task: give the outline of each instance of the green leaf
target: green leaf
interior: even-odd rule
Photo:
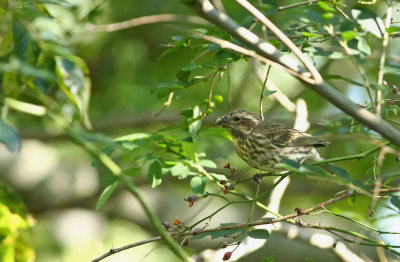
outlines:
[[[154,188],[160,185],[162,181],[162,171],[160,162],[157,159],[150,164],[148,171],[148,178],[151,185]]]
[[[0,260],[6,262],[10,261],[11,262],[34,261],[35,252],[32,246],[32,239],[28,236],[30,236],[29,232],[34,223],[33,219],[29,217],[29,214],[23,202],[18,194],[14,190],[4,183],[0,182],[0,221],[1,229]]]
[[[190,182],[190,186],[192,190],[195,194],[198,194],[203,195],[205,192],[205,188],[208,181],[209,180],[205,177],[201,177],[198,176],[194,177],[193,177]]]
[[[265,229],[256,229],[248,232],[248,236],[255,239],[269,239],[270,235],[269,231]]]
[[[234,233],[238,232],[242,233],[246,229],[242,228],[232,228],[234,229],[229,229],[213,232],[210,233],[212,239],[220,237],[228,236],[232,236]],[[237,223],[222,223],[219,225],[224,226],[228,226],[237,225]]]
[[[322,1],[318,2],[317,1],[317,5],[322,9],[325,11],[330,12],[336,12],[336,10],[331,6],[327,3]]]
[[[20,139],[18,134],[14,129],[13,127],[12,127],[1,119],[0,120],[0,142],[4,144],[6,144],[5,145],[9,151],[14,153],[19,151],[21,147],[21,144]]]
[[[302,173],[310,173],[319,175],[324,176],[325,176],[325,173],[318,167],[310,165],[304,163],[300,165],[299,172]]]
[[[88,70],[86,65],[83,60],[77,57],[72,56],[67,58],[58,56],[55,57],[56,65],[56,71],[58,78],[58,83],[60,88],[65,94],[68,98],[79,111],[87,128],[91,126],[89,119],[88,113],[90,96],[90,88],[91,84],[89,78],[85,76]]]
[[[215,239],[220,237],[224,237],[231,236],[234,234],[238,232],[241,233],[244,231],[244,228],[239,228],[235,229],[231,229],[223,230],[212,232],[208,232],[197,234],[192,237],[195,239],[199,239],[203,238],[207,236],[211,236],[212,239]],[[223,226],[222,223],[221,226]],[[234,224],[233,222],[232,225]],[[228,225],[227,223],[226,225]]]
[[[388,184],[395,179],[399,177],[400,177],[400,172],[392,172],[384,175],[385,179],[387,176],[387,179],[386,179],[384,184],[386,185]]]
[[[265,90],[263,94],[263,95],[267,97],[277,92],[278,91],[272,90]]]
[[[260,262],[273,262],[274,260],[274,256],[268,256],[270,257],[266,257],[262,258],[262,261]]]
[[[232,138],[228,131],[226,129],[218,127],[211,127],[207,129],[206,130],[201,132],[202,136],[203,135],[215,137],[224,138],[230,141],[232,141]]]
[[[296,172],[299,172],[300,164],[297,162],[284,157],[280,157],[282,162],[278,164],[279,166],[288,170]]]
[[[237,54],[236,56],[233,52],[223,49],[219,51],[215,54],[214,60],[219,66],[223,66],[227,64],[232,61],[236,60],[237,58]]]
[[[123,173],[129,176],[134,177],[139,175],[142,169],[142,167],[133,167],[128,169],[127,169],[123,171]]]
[[[306,37],[319,37],[322,35],[318,34],[317,34],[309,32],[300,32]]]
[[[95,211],[96,212],[98,212],[103,205],[109,198],[118,186],[119,182],[118,179],[111,184],[106,187],[101,194],[96,204]]]
[[[400,198],[397,196],[393,195],[390,197],[390,201],[392,205],[393,204],[396,208],[400,210]]]
[[[277,1],[273,0],[263,0],[261,4],[258,3],[260,2],[255,2],[255,6],[266,15],[270,15],[274,13],[278,10],[279,5],[278,5]]]
[[[353,17],[360,25],[362,29],[373,34],[378,38],[382,38],[385,31],[385,27],[383,22],[380,17],[378,17],[375,13],[368,9],[364,8],[359,8],[357,9],[352,9],[351,12]]]
[[[198,164],[204,167],[213,168],[217,168],[217,165],[212,160],[206,159],[202,159],[196,162],[196,164]]]
[[[347,201],[350,205],[354,205],[354,204],[356,200],[356,198],[354,195],[352,196],[348,198],[347,197]]]
[[[189,171],[188,167],[183,165],[182,163],[177,163],[171,170],[171,172],[172,176],[176,176],[180,179],[183,179],[187,177],[189,173]]]
[[[365,86],[364,84],[353,80],[349,78],[343,77],[339,75],[325,75],[322,77],[326,80],[341,80],[345,81],[354,85],[363,87]]]
[[[341,35],[344,41],[348,41],[355,38],[358,34],[358,32],[354,31],[343,31],[342,33],[341,31]]]
[[[185,86],[183,84],[175,82],[176,81],[172,81],[168,82],[163,82],[158,84],[153,88],[151,92],[154,93],[154,91],[159,99],[166,97],[170,92],[185,88]]]
[[[282,44],[281,43],[278,39],[269,39],[268,42],[278,49],[280,49]]]
[[[4,34],[0,35],[0,57],[3,56],[4,56],[12,51],[14,47],[13,40],[14,40],[13,37],[12,26],[9,26],[7,31]],[[7,26],[5,24],[3,28],[7,29]],[[1,8],[0,10],[0,14],[3,15],[1,11]],[[1,19],[0,22],[2,22]]]
[[[329,163],[326,167],[335,175],[330,178],[330,180],[335,181],[335,180],[341,184],[343,184],[356,189],[362,192],[369,193],[371,193],[371,189],[359,181],[351,178],[351,177],[346,170],[337,166],[330,164]]]
[[[384,93],[382,94],[387,94],[389,91],[389,89],[385,86],[384,85],[375,83],[371,83],[371,85],[370,85],[372,89],[376,90],[380,90]]]
[[[358,36],[356,38],[357,42],[357,46],[358,50],[362,56],[367,56],[371,54],[372,52],[371,47],[365,38]]]

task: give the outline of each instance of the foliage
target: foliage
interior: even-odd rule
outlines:
[[[10,189],[7,185],[0,183],[0,233],[1,237],[0,248],[0,256],[4,262],[13,261],[17,262],[28,261],[33,261],[35,257],[33,248],[29,240],[29,233],[28,229],[33,226],[33,219],[29,214],[19,195]]]
[[[271,233],[265,229],[252,229],[254,208],[287,176],[295,173],[308,182],[317,181],[329,184],[337,191],[345,190],[353,205],[359,195],[367,195],[371,201],[370,218],[375,211],[377,196],[372,192],[394,193],[398,184],[398,165],[399,155],[391,141],[356,119],[338,112],[308,90],[301,90],[290,83],[286,76],[294,73],[273,71],[269,75],[260,77],[254,74],[261,84],[268,81],[284,83],[276,89],[256,91],[246,88],[246,83],[238,81],[240,71],[247,66],[252,71],[265,61],[256,56],[250,57],[255,51],[218,25],[197,25],[184,30],[180,35],[170,35],[169,48],[157,54],[159,63],[181,63],[175,73],[169,73],[157,84],[148,84],[150,73],[144,83],[145,88],[136,88],[129,99],[118,85],[133,82],[124,63],[131,57],[122,55],[115,58],[122,65],[116,74],[120,82],[113,87],[122,92],[99,90],[100,96],[92,89],[103,84],[106,76],[96,73],[92,76],[89,67],[99,71],[102,63],[91,64],[90,51],[79,53],[80,48],[86,44],[82,37],[96,29],[93,23],[107,11],[103,9],[104,1],[88,1],[84,3],[73,1],[0,1],[0,104],[2,112],[0,122],[0,141],[12,152],[18,152],[22,146],[19,131],[26,126],[38,127],[47,132],[50,125],[66,135],[94,158],[92,165],[97,168],[104,184],[94,209],[99,213],[121,186],[137,199],[146,213],[149,223],[166,241],[170,249],[183,260],[188,259],[184,250],[168,237],[171,232],[190,240],[226,237],[237,248],[245,237],[267,240]],[[324,81],[348,96],[354,93],[364,98],[356,98],[360,107],[376,114],[398,129],[400,104],[398,86],[400,63],[391,56],[397,52],[387,44],[395,41],[400,32],[397,24],[384,24],[389,12],[377,13],[378,7],[393,8],[395,2],[350,4],[339,1],[312,1],[313,5],[304,4],[283,6],[277,1],[251,1],[265,15],[274,19],[281,30],[318,68]],[[265,114],[280,114],[280,118],[287,120],[295,118],[293,112],[280,110],[277,94],[282,94],[288,101],[304,97],[315,120],[325,114],[320,132],[334,136],[342,135],[351,137],[349,143],[359,150],[346,150],[345,143],[338,142],[325,152],[332,158],[316,163],[297,163],[284,158],[282,166],[290,171],[262,193],[249,184],[251,179],[235,177],[237,163],[220,166],[233,155],[225,153],[233,149],[221,146],[232,142],[226,130],[210,126],[210,121],[227,108],[242,106],[255,111],[263,104],[262,97],[269,101]],[[173,227],[163,225],[169,232],[161,228],[161,223],[148,206],[136,186],[142,177],[147,177],[147,185],[157,191],[166,180],[181,180],[194,193],[185,200],[195,209],[199,200],[214,198],[222,200],[226,203],[188,226],[176,220]],[[111,108],[120,115],[129,106],[135,107],[136,100],[139,113],[143,103],[159,115],[173,111],[176,121],[161,125],[154,119],[151,128],[136,127],[133,132],[127,128],[112,137],[98,130],[91,122],[91,111],[100,118],[105,116],[104,108]],[[16,262],[33,259],[33,252],[20,230],[31,227],[26,210],[14,211],[13,207],[22,205],[20,199],[8,196],[1,200],[2,220],[17,218],[18,223],[0,223],[11,226],[2,228],[4,239],[12,238],[12,244],[1,248],[0,259],[11,262],[11,249],[15,252]],[[240,25],[261,37],[282,55],[293,54],[293,50],[272,31],[267,29],[250,14],[233,3],[224,3],[227,13]],[[340,231],[343,240],[374,246],[381,246],[398,255],[393,243],[382,245],[372,233],[383,231],[352,218],[343,211],[334,213],[321,206],[322,212],[342,217],[368,231],[357,233],[337,227],[332,228],[314,227],[329,232]],[[251,206],[247,223],[235,227],[238,223],[222,223],[219,230],[207,231],[208,224],[222,211],[241,202]],[[327,165],[334,177],[315,165],[339,162],[349,160],[348,166]],[[357,173],[352,161],[364,159],[365,170]],[[294,218],[308,213],[298,212],[285,222],[305,227]],[[400,199],[392,194],[389,204],[398,211]],[[9,188],[3,184],[0,193],[8,192]],[[269,256],[262,261],[273,261],[275,257]],[[265,224],[274,223],[273,219],[264,220]],[[192,1],[180,1],[190,6]],[[264,212],[270,212],[267,207],[261,207]],[[236,49],[229,48],[227,43],[234,45]],[[240,51],[246,48],[251,54]],[[247,190],[253,198],[246,197]],[[131,73],[138,78],[140,73]],[[399,232],[385,232],[390,235]],[[275,212],[277,218],[283,216]],[[202,227],[196,232],[198,224]]]

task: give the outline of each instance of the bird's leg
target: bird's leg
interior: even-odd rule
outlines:
[[[253,177],[253,179],[256,183],[257,181],[257,184],[261,183],[263,176],[264,175],[260,173],[256,173]]]

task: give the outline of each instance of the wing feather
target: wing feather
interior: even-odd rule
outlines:
[[[261,133],[275,145],[275,146],[280,147],[307,146],[321,147],[326,146],[327,142],[318,139],[308,134],[288,127],[284,125],[265,122],[260,122],[253,131],[253,132],[257,133]]]

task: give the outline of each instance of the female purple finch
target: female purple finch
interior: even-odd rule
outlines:
[[[316,149],[318,147],[322,147],[326,146],[326,142],[318,139],[307,133],[296,130],[280,124],[270,123],[262,120],[256,115],[244,110],[236,110],[219,118],[216,122],[218,125],[227,129],[231,135],[237,152],[240,157],[251,166],[257,169],[269,172],[275,172],[284,170],[277,164],[281,163],[281,156],[300,163],[306,160],[312,160],[316,161],[322,159]]]

